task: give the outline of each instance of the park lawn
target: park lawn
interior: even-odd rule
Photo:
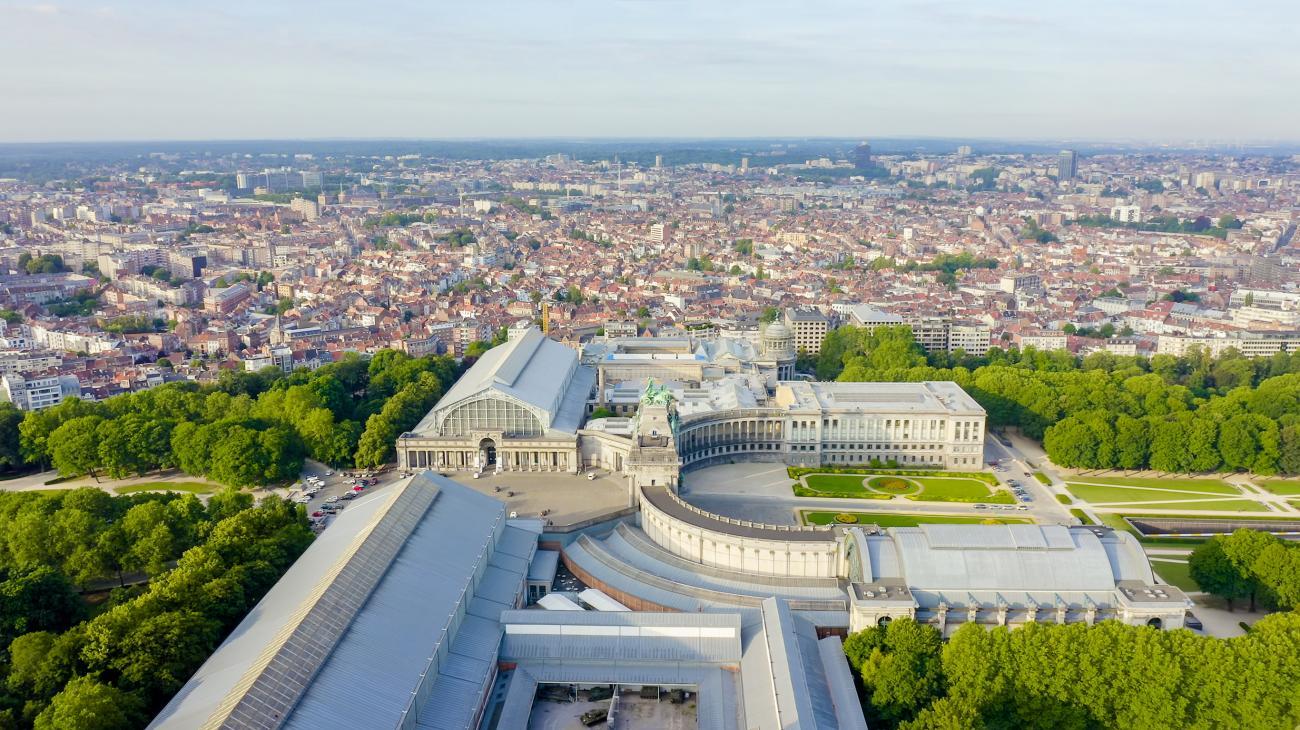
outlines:
[[[1040,472],[1034,472],[1033,475],[1035,479],[1044,485],[1051,486],[1051,480],[1044,473]]]
[[[980,502],[1003,504],[1014,504],[1014,498],[1005,490],[992,490],[985,483],[963,478],[911,477],[925,488],[918,494],[907,497],[917,501]]]
[[[829,495],[861,497],[866,495],[869,491],[863,484],[864,476],[852,475],[812,474],[805,477],[807,487],[815,491]]]
[[[1256,480],[1254,483],[1264,489],[1275,494],[1288,496],[1293,495],[1300,496],[1300,480]]]
[[[1186,592],[1201,592],[1200,586],[1190,577],[1188,562],[1183,561],[1170,561],[1160,558],[1151,558],[1151,566],[1159,578],[1169,584],[1177,587]]]
[[[1066,484],[1070,492],[1077,498],[1096,503],[1159,501],[1225,496],[1218,493],[1188,492],[1173,492],[1163,489],[1129,488],[1114,486],[1100,486],[1070,482]],[[1241,495],[1239,491],[1234,491],[1226,495]]]
[[[881,527],[911,527],[923,524],[980,524],[986,522],[1000,524],[1028,524],[1031,520],[1020,518],[997,518],[977,516],[966,517],[956,516],[939,516],[860,512],[847,512],[858,517],[858,524],[874,524]],[[830,524],[842,524],[834,521],[835,516],[846,512],[801,511],[801,518],[805,524],[825,525]]]
[[[115,489],[117,494],[122,495],[144,492],[156,492],[161,491],[182,492],[199,495],[215,493],[219,488],[209,484],[194,482],[155,482],[128,486]]]
[[[1084,483],[1105,485],[1139,487],[1150,489],[1192,491],[1216,494],[1234,495],[1241,493],[1237,488],[1218,479],[1210,478],[1184,478],[1092,477],[1076,476],[1069,484]]]
[[[1269,512],[1267,507],[1255,501],[1244,500],[1224,500],[1204,502],[1142,503],[1140,509],[1159,509],[1193,511],[1233,511],[1256,512]],[[1285,514],[1281,518],[1286,519]]]

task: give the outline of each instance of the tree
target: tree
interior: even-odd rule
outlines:
[[[883,627],[868,629],[850,636],[845,643],[845,652],[850,664],[857,670],[867,694],[866,710],[873,724],[881,721],[893,725],[910,719],[943,692],[943,681],[941,655],[942,638],[936,629],[905,618],[896,620]]]
[[[597,407],[588,418],[589,421],[604,418],[614,417],[615,415],[612,411],[604,407]]]
[[[60,426],[51,433],[49,439],[52,445],[51,454],[51,463],[62,475],[77,475],[89,473],[93,478],[101,463],[98,448],[98,429],[103,420],[100,416],[93,415],[74,418]]]
[[[38,566],[21,569],[6,569],[0,573],[3,579],[0,583],[0,645],[6,644],[15,637],[27,632],[65,629],[81,616],[83,608],[79,595],[67,577],[51,567]]]
[[[61,692],[54,696],[48,707],[37,716],[34,723],[35,730],[127,730],[139,726],[144,719],[141,715],[141,703],[136,695],[125,692],[88,676],[72,679]]]
[[[23,412],[11,403],[5,402],[0,404],[0,470],[13,470],[22,467],[25,461],[21,452],[21,425],[24,418]]]
[[[1300,473],[1300,424],[1287,426],[1280,431],[1279,438],[1279,450],[1278,467],[1283,473],[1290,474]]]
[[[1189,556],[1189,571],[1192,578],[1203,591],[1225,598],[1229,611],[1233,610],[1233,601],[1250,596],[1255,590],[1250,576],[1242,571],[1227,555],[1223,547],[1224,537],[1218,536],[1196,547]]]

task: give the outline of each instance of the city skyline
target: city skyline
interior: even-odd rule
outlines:
[[[974,11],[952,3],[897,4],[865,11],[846,3],[818,1],[790,14],[774,4],[750,4],[742,16],[720,3],[573,3],[562,6],[424,7],[399,5],[356,11],[333,5],[227,3],[218,8],[179,8],[149,1],[124,6],[69,2],[0,5],[0,60],[14,71],[0,81],[12,113],[0,125],[2,142],[213,139],[354,138],[471,139],[534,137],[858,137],[927,137],[1256,141],[1296,139],[1288,121],[1300,116],[1300,102],[1275,92],[1300,80],[1283,47],[1258,41],[1300,11],[1257,3],[1225,7],[1204,3],[1127,8],[1107,2],[1087,12],[1002,1]]]

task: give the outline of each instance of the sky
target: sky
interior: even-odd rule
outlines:
[[[663,137],[953,137],[1041,140],[1296,141],[1300,136],[1300,54],[1295,50],[1300,4],[1294,0],[914,0],[595,0],[199,1],[178,0],[0,2],[0,142],[324,138]]]

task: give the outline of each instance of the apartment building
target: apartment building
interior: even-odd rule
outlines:
[[[7,401],[14,404],[19,410],[28,411],[40,410],[58,405],[66,398],[81,397],[80,383],[76,375],[51,375],[28,377],[18,373],[6,373],[0,376],[0,395]]]

